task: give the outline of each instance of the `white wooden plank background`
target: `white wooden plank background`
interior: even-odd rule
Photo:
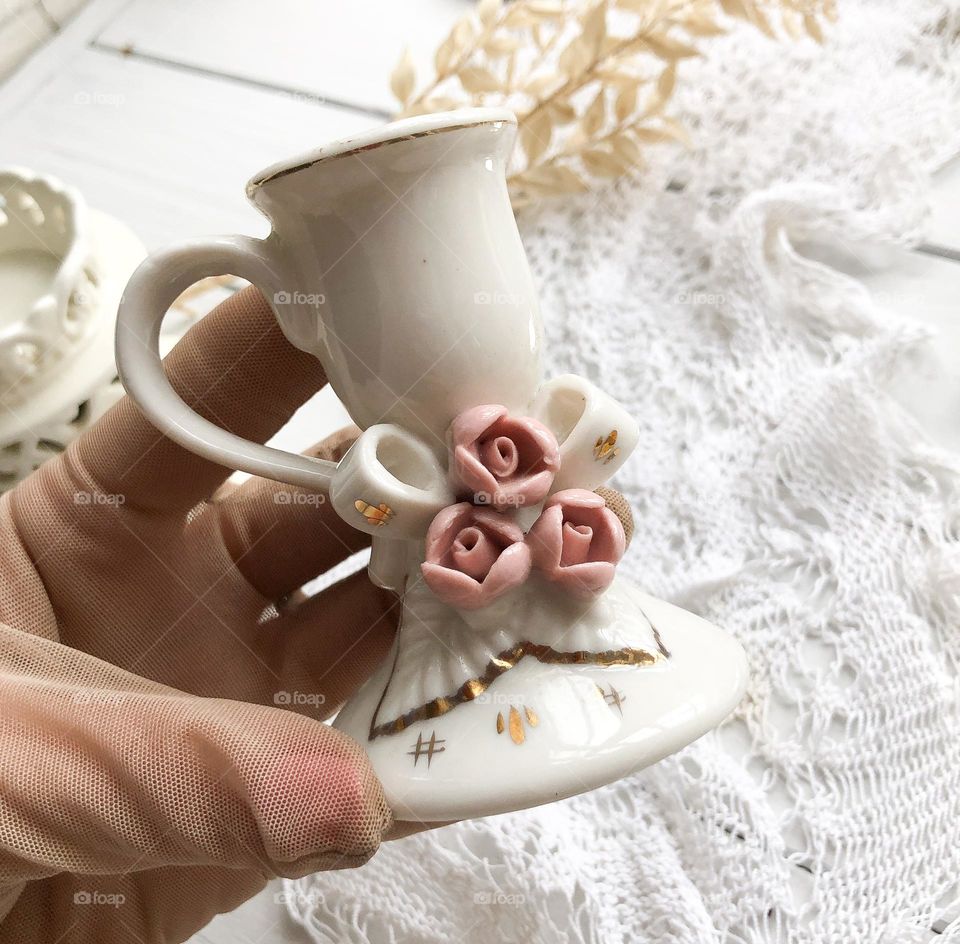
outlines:
[[[408,43],[421,66],[467,4],[465,0],[349,0],[273,0],[266,6],[255,0],[153,0],[92,0],[0,85],[0,163],[18,163],[58,175],[81,190],[91,204],[125,219],[152,249],[181,238],[219,232],[265,233],[265,224],[244,200],[243,183],[261,166],[377,122],[393,108],[387,78],[403,46]],[[960,261],[922,253],[864,251],[853,270],[889,309],[927,324],[941,336],[926,361],[899,379],[893,390],[937,442],[960,451],[960,321]],[[194,944],[268,944],[306,941],[306,936],[287,919],[274,885],[231,915],[220,917],[194,939]],[[928,242],[960,258],[960,161],[954,161],[938,178]],[[273,443],[298,450],[346,422],[345,412],[328,391],[306,405]],[[55,0],[59,11],[77,0]]]
[[[131,46],[141,54],[287,89],[313,93],[385,116],[395,106],[386,79],[406,44],[421,67],[432,60],[432,53],[458,16],[470,8],[464,0],[417,0],[411,3],[394,0],[367,0],[344,2],[329,0],[271,0],[268,9],[261,4],[231,0],[204,0],[202,14],[195,0],[166,0],[162,3],[138,2],[130,5],[98,35],[98,43],[118,49]]]
[[[281,158],[370,125],[371,117],[299,98],[173,70],[160,65],[83,48],[11,107],[0,94],[0,119],[3,129],[2,160],[40,168],[78,186],[90,204],[130,221],[149,247],[212,232],[244,232],[264,236],[267,225],[244,198],[244,183],[258,169]]]

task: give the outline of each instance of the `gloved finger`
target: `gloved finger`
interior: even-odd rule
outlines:
[[[296,409],[327,381],[317,359],[295,348],[285,339],[265,298],[250,286],[225,301],[191,328],[165,360],[166,371],[175,390],[198,413],[229,431],[261,443],[284,425]],[[187,509],[211,495],[230,470],[197,456],[160,434],[129,398],[125,398],[70,447],[68,460],[86,470],[103,493],[123,495],[129,507],[168,511],[172,507]]]
[[[238,568],[252,586],[269,600],[279,599],[368,545],[369,537],[346,523],[334,510],[326,496],[317,492],[255,477],[232,489],[215,504],[224,542]],[[360,431],[351,426],[334,434],[306,453],[338,462]]]
[[[148,944],[179,944],[206,925],[217,914],[232,910],[264,888],[266,881],[259,871],[210,866],[197,867],[168,867],[117,875],[85,875],[62,873],[49,879],[29,883],[4,921],[0,922],[0,944],[24,944],[28,942],[56,942],[60,944]]]
[[[361,747],[340,732],[299,714],[260,705],[191,696],[143,678],[52,641],[0,626],[0,888],[65,872],[84,874],[128,873],[169,866],[223,866],[252,869],[266,875],[298,876],[319,868],[360,864],[372,854],[392,820],[379,784]]]
[[[280,704],[318,719],[328,718],[360,686],[388,655],[396,633],[400,604],[398,598],[372,585],[363,570],[322,591],[263,627],[259,647],[280,680],[275,691],[260,693],[260,700]]]

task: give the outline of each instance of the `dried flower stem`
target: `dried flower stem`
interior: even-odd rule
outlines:
[[[403,106],[403,116],[438,111],[460,106],[497,104],[513,108],[518,117],[520,146],[507,180],[516,206],[544,197],[587,189],[592,180],[613,178],[642,165],[643,149],[660,142],[684,142],[687,134],[665,110],[676,85],[679,61],[699,54],[698,42],[726,32],[719,15],[745,20],[772,38],[777,36],[777,24],[791,37],[807,36],[823,42],[822,21],[834,18],[834,0],[515,0],[507,7],[499,0],[480,0],[474,11],[458,21],[436,52],[433,78],[418,94],[410,55],[405,55],[393,73],[390,84]],[[651,95],[642,102],[637,91],[652,85]]]

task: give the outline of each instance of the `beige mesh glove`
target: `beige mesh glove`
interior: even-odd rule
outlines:
[[[298,606],[272,605],[361,547],[364,539],[324,505],[284,500],[299,490],[256,478],[227,491],[226,470],[198,458],[159,435],[129,400],[124,400],[80,440],[1,500],[0,515],[0,911],[0,943],[181,942],[218,912],[231,909],[261,888],[268,877],[360,864],[372,854],[391,820],[379,786],[360,747],[318,720],[332,713],[386,653],[395,631],[391,604],[360,573]],[[317,362],[286,343],[260,294],[246,289],[197,325],[167,359],[167,369],[180,394],[206,417],[246,437],[262,441],[283,424],[297,406],[325,382]],[[343,435],[324,450],[333,459],[346,443]]]

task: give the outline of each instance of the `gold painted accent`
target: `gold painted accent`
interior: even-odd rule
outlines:
[[[666,658],[671,658],[671,653],[665,646],[662,641],[662,639],[656,626],[651,621],[650,625],[660,653]]]
[[[354,502],[354,506],[359,513],[365,517],[367,523],[377,527],[381,527],[389,523],[394,514],[393,510],[385,503],[381,503],[376,506],[370,504],[365,501],[359,499]]]
[[[618,431],[614,429],[607,434],[606,438],[601,436],[597,438],[593,451],[594,458],[598,461],[602,461],[605,465],[618,456],[620,451],[616,444],[618,436]]]
[[[627,699],[626,695],[620,692],[611,684],[610,688],[610,692],[606,692],[601,685],[597,687],[606,704],[615,707],[619,710],[621,717],[623,716],[623,704]]]
[[[422,733],[418,734],[418,738],[415,745],[411,745],[412,749],[406,753],[414,758],[414,766],[416,767],[420,757],[427,756],[427,764],[429,769],[434,755],[445,751],[445,747],[437,747],[438,744],[444,744],[446,739],[437,739],[435,731],[432,730],[429,742],[424,743]]]
[[[447,125],[407,134],[400,137],[391,136],[385,139],[342,149],[318,156],[310,155],[306,160],[293,164],[288,164],[275,170],[269,169],[269,173],[259,175],[249,182],[251,192],[270,182],[307,168],[319,163],[342,159],[381,148],[399,140],[410,141],[450,132],[459,131],[495,124],[500,120],[498,115],[486,120]]]
[[[532,708],[525,706],[523,716],[516,706],[511,705],[508,712],[509,724],[509,734],[512,741],[517,745],[523,744],[527,738],[524,726],[524,717],[531,728],[539,726],[539,717]],[[502,712],[498,712],[496,726],[498,734],[502,734],[506,728]]]
[[[420,721],[441,716],[464,702],[471,701],[481,694],[501,675],[515,666],[522,658],[529,655],[544,663],[551,664],[613,666],[618,665],[649,666],[670,657],[670,653],[663,645],[655,626],[654,634],[659,650],[653,653],[643,649],[625,648],[596,653],[584,651],[562,652],[545,645],[524,641],[500,653],[490,661],[480,677],[468,680],[454,693],[436,698],[388,722],[377,723],[377,716],[388,686],[388,681],[371,721],[368,739],[372,740],[382,735],[399,733],[407,727]]]
[[[515,706],[511,706],[509,713],[509,730],[510,736],[514,743],[518,745],[522,744],[525,739],[523,724],[520,714]]]

